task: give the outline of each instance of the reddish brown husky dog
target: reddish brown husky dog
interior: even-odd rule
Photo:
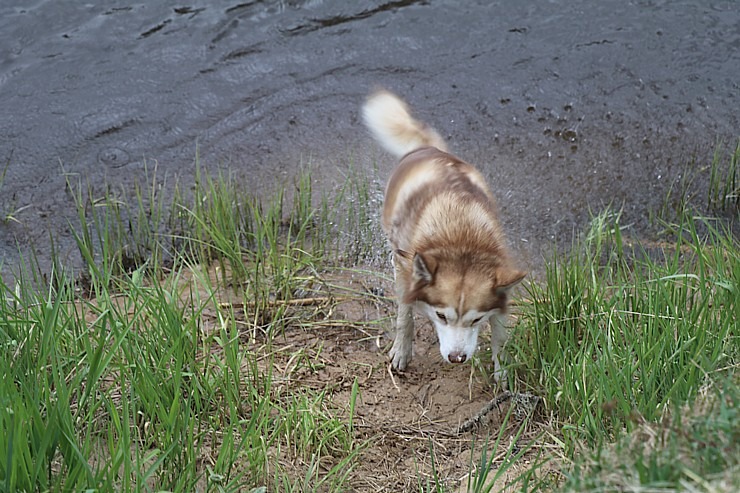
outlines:
[[[414,331],[413,306],[417,307],[435,326],[443,358],[452,364],[470,360],[477,348],[478,330],[489,320],[492,333],[492,354],[497,381],[502,382],[504,375],[498,356],[507,335],[504,323],[509,290],[523,279],[525,273],[516,268],[506,248],[493,197],[482,175],[471,165],[446,152],[446,145],[437,132],[412,117],[405,103],[392,93],[380,90],[370,96],[362,109],[366,125],[385,149],[400,158],[400,162],[390,178],[386,187],[382,223],[392,248],[398,301],[397,330],[390,355],[394,369],[403,370],[411,360]]]

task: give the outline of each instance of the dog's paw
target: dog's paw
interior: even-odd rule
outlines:
[[[397,370],[404,370],[411,360],[412,353],[411,344],[406,344],[400,339],[396,339],[392,347],[389,352],[393,368]]]
[[[507,390],[508,386],[508,373],[505,369],[494,370],[494,381],[499,385],[502,390]]]
[[[499,361],[498,357],[493,359],[494,367],[494,374],[493,372],[494,381],[500,386],[502,390],[507,390],[508,384],[508,373],[506,369],[502,367]]]

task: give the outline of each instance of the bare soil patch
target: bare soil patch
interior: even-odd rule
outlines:
[[[506,450],[520,450],[536,439],[546,425],[542,416],[535,415],[516,444],[512,443],[517,431],[532,409],[504,395],[500,404],[484,415],[472,432],[457,433],[459,426],[476,415],[494,399],[506,392],[494,384],[488,376],[492,370],[486,356],[488,336],[481,336],[481,350],[473,364],[451,365],[444,362],[440,354],[434,329],[425,319],[417,317],[413,360],[405,372],[391,371],[386,353],[392,340],[395,301],[386,295],[393,292],[390,280],[366,271],[352,273],[327,273],[318,287],[305,298],[308,302],[292,301],[290,317],[294,320],[281,334],[273,338],[269,349],[257,339],[245,336],[245,343],[254,345],[255,351],[269,351],[273,377],[282,392],[298,392],[307,387],[326,392],[332,411],[349,419],[353,383],[357,380],[359,395],[354,409],[353,430],[355,441],[364,446],[350,477],[352,491],[368,492],[417,491],[433,487],[436,478],[449,491],[465,491],[471,464],[476,464],[485,441],[489,436],[489,457],[493,455],[494,469],[503,462]],[[516,477],[538,453],[540,446],[535,446],[499,478],[494,492]],[[244,316],[246,325],[250,322],[249,307],[235,303],[237,316]],[[490,450],[500,432],[502,437],[498,451]],[[522,407],[513,410],[507,423],[505,418],[512,405]],[[300,365],[297,354],[313,363]],[[297,475],[305,465],[295,461]]]

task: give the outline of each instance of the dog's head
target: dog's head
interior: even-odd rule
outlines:
[[[507,259],[476,254],[452,256],[432,253],[415,253],[412,261],[410,284],[403,301],[407,303],[416,303],[434,325],[440,342],[440,352],[446,361],[454,363],[463,362],[470,359],[476,350],[479,329],[493,314],[506,312],[509,291],[524,278],[525,273],[513,267]]]

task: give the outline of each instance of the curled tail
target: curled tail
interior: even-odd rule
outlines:
[[[384,90],[380,90],[370,95],[363,107],[364,122],[382,146],[391,153],[399,157],[422,147],[433,146],[443,151],[447,150],[445,142],[436,131],[412,117],[406,104],[394,94]]]

